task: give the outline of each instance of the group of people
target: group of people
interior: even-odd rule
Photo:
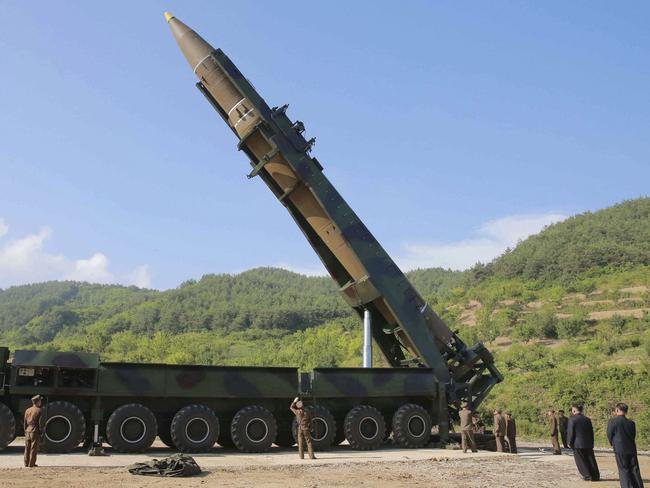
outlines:
[[[594,451],[594,432],[591,420],[585,415],[583,405],[573,404],[571,411],[572,415],[567,418],[563,410],[559,410],[557,417],[554,410],[549,410],[547,414],[553,454],[561,454],[560,440],[565,448],[572,449],[577,468],[584,481],[600,481],[600,473]],[[643,482],[639,467],[636,444],[636,427],[634,422],[627,418],[628,406],[624,403],[618,403],[608,424],[607,437],[614,450],[621,488],[643,488]],[[497,408],[494,412],[493,433],[495,437],[497,452],[517,453],[516,436],[516,421],[510,412],[503,413]],[[474,434],[486,432],[477,414],[472,411],[467,403],[464,403],[459,413],[461,429],[461,446],[465,454],[469,450],[477,452]]]
[[[517,453],[516,436],[516,422],[510,411],[503,414],[500,409],[494,409],[494,427],[493,432],[495,436],[496,444],[496,448],[498,452],[504,452]],[[485,433],[485,427],[479,416],[469,408],[469,404],[465,402],[461,405],[461,409],[459,413],[460,418],[461,438],[461,446],[465,454],[469,449],[472,452],[477,452],[475,434],[481,434]]]
[[[594,432],[591,420],[585,415],[583,406],[579,404],[573,404],[571,417],[566,417],[561,409],[557,418],[553,409],[547,413],[549,421],[549,427],[554,454],[561,454],[558,436],[558,432],[564,448],[572,448],[577,468],[582,478],[586,481],[600,481],[600,473],[594,451]],[[621,488],[643,488],[643,481],[640,472],[637,454],[636,441],[636,426],[634,422],[627,418],[628,406],[624,403],[617,403],[613,415],[608,422],[607,431],[607,437],[610,444],[613,448],[618,469]]]

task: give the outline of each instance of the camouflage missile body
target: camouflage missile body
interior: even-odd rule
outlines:
[[[362,222],[324,175],[320,163],[309,154],[314,141],[303,138],[304,125],[300,121],[292,122],[286,115],[286,106],[271,109],[223,51],[214,48],[187,26],[167,12],[166,17],[179,47],[199,80],[197,86],[240,140],[238,148],[247,155],[253,168],[248,177],[260,176],[290,213],[339,287],[344,298],[361,316],[365,308],[371,311],[373,318],[373,337],[392,366],[432,367],[437,380],[446,385],[450,403],[456,406],[461,399],[471,400],[476,407],[502,378],[494,365],[492,356],[481,343],[469,348],[442,321],[419,294]]]

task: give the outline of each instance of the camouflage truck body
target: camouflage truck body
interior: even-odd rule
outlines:
[[[297,368],[207,366],[101,362],[96,354],[73,352],[37,351],[16,351],[10,363],[7,348],[0,348],[0,378],[3,384],[0,399],[0,449],[22,433],[21,417],[35,395],[44,396],[47,422],[44,443],[45,450],[52,452],[68,452],[83,443],[97,442],[100,436],[120,452],[140,452],[150,447],[157,435],[166,445],[188,452],[210,451],[216,443],[249,452],[267,451],[273,443],[282,446],[293,446],[295,434],[292,415],[288,407],[294,397],[300,396],[313,412],[313,432],[317,449],[325,449],[346,439],[357,449],[377,448],[392,431],[397,443],[409,447],[423,446],[429,442],[432,424],[447,407],[443,392],[429,369],[355,368],[321,369],[301,374]]]

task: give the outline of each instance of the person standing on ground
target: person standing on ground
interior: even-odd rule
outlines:
[[[505,452],[505,445],[506,423],[505,419],[501,413],[501,409],[494,409],[494,433],[496,441],[496,448],[497,452]]]
[[[506,429],[506,435],[508,447],[508,452],[513,453],[517,453],[516,438],[516,422],[510,411],[505,413]]]
[[[614,417],[609,420],[607,430],[607,437],[614,450],[616,460],[618,468],[620,484],[621,488],[643,488],[644,486],[640,472],[635,441],[636,431],[635,422],[630,420],[626,417],[628,410],[627,404],[623,403],[618,403],[615,408]]]
[[[25,442],[24,463],[25,467],[36,467],[37,454],[44,434],[45,418],[42,408],[42,404],[43,396],[37,395],[31,399],[33,405],[25,411],[23,424],[25,436]]]
[[[572,416],[569,418],[567,436],[567,440],[570,448],[574,449],[574,459],[579,472],[582,477],[585,481],[600,481],[600,475],[599,470],[593,449],[594,447],[594,433],[591,420],[583,414],[583,406],[577,404],[572,406]]]
[[[475,453],[477,450],[474,435],[473,413],[467,402],[464,402],[459,413],[461,433],[461,445],[464,453],[466,453],[468,448]]]
[[[561,440],[563,448],[568,448],[567,439],[568,419],[565,415],[564,410],[559,410],[558,425]]]
[[[549,423],[549,431],[554,455],[561,455],[561,449],[558,440],[558,422],[554,410],[549,410],[547,414]]]
[[[302,401],[297,396],[292,403],[290,409],[296,417],[297,421],[297,436],[300,459],[304,459],[304,451],[305,443],[307,446],[308,454],[310,459],[315,459],[313,448],[311,433],[311,413],[305,409]]]

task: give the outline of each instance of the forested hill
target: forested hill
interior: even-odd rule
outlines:
[[[478,265],[464,273],[430,268],[407,273],[413,283],[452,328],[470,344],[480,339],[493,351],[505,378],[485,404],[486,411],[496,405],[513,410],[523,435],[542,435],[545,423],[539,413],[549,408],[568,408],[570,401],[584,401],[596,424],[599,441],[603,443],[603,426],[613,401],[628,402],[639,424],[641,444],[650,448],[650,198],[628,201],[597,212],[578,215],[547,228],[487,265]],[[0,344],[15,347],[98,351],[104,359],[117,360],[207,364],[298,366],[305,370],[318,366],[359,366],[361,354],[361,326],[340,297],[331,278],[307,277],[281,269],[259,268],[235,275],[206,275],[199,281],[187,281],[174,290],[163,291],[69,282],[49,282],[0,290]]]
[[[330,321],[351,318],[351,312],[339,296],[332,280],[327,277],[307,277],[281,269],[259,268],[235,275],[206,275],[200,281],[189,280],[175,289],[163,292],[126,287],[70,282],[49,282],[0,290],[0,339],[12,345],[40,345],[54,340],[64,341],[90,332],[108,337],[112,334],[127,331],[146,336],[159,332],[177,334],[185,332],[214,331],[224,334],[237,331],[278,329],[289,332],[313,328]],[[520,243],[517,247],[487,265],[478,265],[466,273],[439,269],[425,269],[408,272],[409,278],[420,292],[433,303],[449,303],[463,299],[460,291],[475,288],[494,291],[496,284],[508,281],[527,282],[534,287],[560,285],[571,291],[584,276],[650,265],[650,197],[625,202],[597,212],[578,215],[552,226]]]
[[[497,275],[547,281],[559,280],[566,284],[588,270],[601,270],[606,267],[615,268],[638,265],[650,265],[650,198],[641,198],[624,202],[594,213],[589,212],[577,215],[549,227],[542,232],[525,240],[513,250],[508,252],[484,267],[481,279],[488,275]]]

